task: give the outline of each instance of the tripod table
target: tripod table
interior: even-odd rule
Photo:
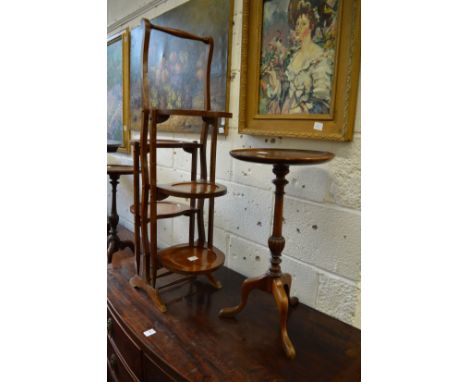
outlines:
[[[109,229],[107,242],[108,248],[107,253],[108,263],[112,263],[112,254],[127,247],[129,247],[134,253],[134,243],[129,240],[122,241],[117,234],[117,226],[119,221],[119,217],[117,212],[116,199],[117,186],[121,175],[133,175],[133,166],[127,165],[107,165],[107,173],[112,181],[110,181],[112,188],[112,201],[111,214],[108,218],[108,223]]]
[[[312,165],[327,162],[333,158],[334,154],[327,152],[303,150],[262,148],[234,149],[230,153],[234,158],[249,162],[268,164],[273,165],[273,172],[276,178],[272,181],[275,185],[275,199],[273,233],[268,242],[271,253],[270,268],[264,276],[246,279],[243,283],[241,289],[241,300],[238,306],[221,309],[219,317],[233,317],[245,307],[249,293],[254,289],[259,289],[273,294],[280,316],[280,328],[283,348],[288,358],[294,358],[297,353],[288,335],[286,325],[288,306],[297,304],[297,298],[291,298],[290,293],[292,281],[291,275],[287,273],[282,273],[280,265],[281,261],[281,254],[285,245],[285,240],[282,236],[282,224],[284,187],[288,182],[285,178],[289,172],[289,165]]]

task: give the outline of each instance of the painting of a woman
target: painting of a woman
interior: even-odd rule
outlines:
[[[274,0],[264,3],[264,16],[259,110],[261,114],[329,114],[332,95],[335,53],[336,19],[337,0]]]

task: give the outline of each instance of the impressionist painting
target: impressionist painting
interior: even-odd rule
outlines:
[[[297,114],[318,115],[329,114],[333,97],[337,32],[338,0],[271,0],[264,2],[263,14],[259,93],[258,104],[260,114]]]
[[[107,45],[107,140],[123,143],[123,66],[122,55],[123,43],[121,39]]]
[[[157,31],[152,31],[151,44],[149,52],[149,67],[150,101],[152,107],[172,109],[204,109],[204,72],[206,64],[206,45],[202,43],[179,39]],[[152,22],[159,25],[183,30],[201,36],[211,36],[214,40],[214,50],[211,71],[211,110],[226,111],[228,57],[229,45],[229,29],[231,9],[231,0],[192,0],[176,8],[155,18]],[[131,127],[136,130],[140,128],[141,88],[141,52],[142,30],[140,26],[131,31],[131,82]],[[159,126],[161,130],[181,132],[198,132],[201,126],[199,119],[195,118],[191,119],[172,117],[169,121]]]

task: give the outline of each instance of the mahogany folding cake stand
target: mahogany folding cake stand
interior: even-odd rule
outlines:
[[[221,283],[211,274],[224,264],[225,254],[213,245],[214,213],[214,198],[225,195],[227,191],[225,186],[215,183],[217,138],[221,118],[231,118],[231,113],[211,110],[210,97],[210,77],[213,52],[213,38],[198,36],[183,31],[156,25],[143,18],[141,24],[143,30],[142,53],[142,102],[140,140],[134,144],[134,199],[136,259],[137,275],[131,278],[130,284],[145,291],[159,310],[164,313],[167,308],[159,293],[160,289],[169,285],[157,285],[156,280],[171,273],[185,274],[188,278],[204,274],[215,288],[221,288]],[[175,109],[162,105],[153,106],[150,95],[149,68],[149,54],[151,38],[168,35],[173,43],[182,43],[178,40],[186,40],[203,48],[206,64],[202,82],[204,104],[202,109]],[[190,180],[162,184],[158,183],[157,155],[159,150],[168,148],[181,148],[192,155],[191,172]],[[157,139],[157,127],[173,116],[201,118],[202,124],[199,140],[192,142]],[[157,220],[172,218],[178,216],[189,216],[188,239],[186,243],[176,244],[163,249],[158,249]],[[205,237],[204,202],[208,198],[208,211],[207,238]],[[169,197],[183,198],[191,200],[189,205],[173,201],[164,200]],[[156,81],[156,88],[163,88],[164,84]],[[141,198],[138,173],[141,170]],[[143,266],[140,265],[140,252],[143,252]],[[198,158],[200,163],[200,172],[199,177],[197,170]],[[195,224],[197,229],[198,237],[195,241]],[[209,154],[209,171],[207,164],[207,154]],[[163,42],[156,38],[156,45]],[[190,67],[190,74],[197,75]],[[167,272],[158,274],[158,269]]]

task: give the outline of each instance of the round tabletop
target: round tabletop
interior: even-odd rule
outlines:
[[[121,145],[121,142],[113,140],[108,140],[107,143],[107,153],[110,153],[117,152],[117,151]]]
[[[132,165],[131,165],[109,164],[111,165],[107,165],[107,174],[126,175],[133,174],[133,165]]]
[[[250,148],[246,149],[238,149],[230,151],[231,156],[237,159],[249,162],[272,164],[301,165],[310,165],[324,163],[334,158],[334,154],[329,152],[307,150],[285,149],[263,148]]]

